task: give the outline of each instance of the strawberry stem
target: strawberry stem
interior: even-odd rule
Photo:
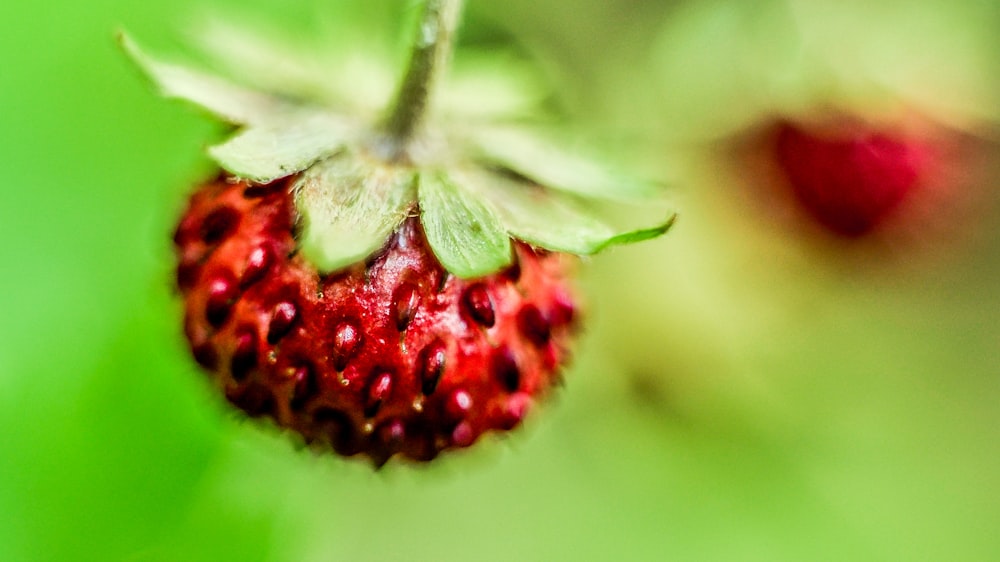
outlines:
[[[392,160],[406,159],[406,146],[422,126],[434,80],[446,65],[451,55],[453,38],[460,18],[462,0],[426,0],[419,22],[410,61],[385,125],[390,141],[390,156]]]

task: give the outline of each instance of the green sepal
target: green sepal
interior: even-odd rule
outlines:
[[[237,176],[264,183],[304,170],[314,163],[341,150],[356,134],[357,126],[338,116],[316,110],[311,112],[298,111],[272,122],[249,127],[227,141],[209,149],[210,156],[223,168]]]
[[[422,223],[430,247],[441,263],[448,271],[462,278],[475,278],[493,273],[511,264],[512,256],[509,236],[493,211],[481,198],[473,195],[442,172],[429,172],[420,174],[418,181],[418,192]]]
[[[201,42],[211,60],[271,92],[262,93],[191,68],[153,58],[124,33],[119,37],[125,50],[167,96],[191,101],[221,118],[245,128],[225,142],[210,148],[210,155],[231,174],[260,183],[299,173],[293,187],[301,230],[299,250],[322,273],[330,273],[366,259],[383,247],[405,218],[419,207],[428,244],[444,267],[458,277],[471,278],[492,274],[512,263],[511,237],[548,250],[590,255],[609,246],[646,240],[664,233],[673,224],[674,216],[653,227],[623,232],[608,225],[589,206],[597,199],[636,199],[659,195],[654,184],[634,181],[593,160],[576,155],[560,143],[517,129],[475,125],[451,138],[461,149],[426,155],[414,148],[412,161],[397,163],[379,158],[381,137],[366,128],[364,120],[332,113],[327,105],[349,105],[371,118],[369,103],[380,107],[391,79],[367,54],[358,75],[372,80],[328,80],[321,59],[288,55],[290,50],[242,31],[223,25]],[[440,100],[445,116],[529,115],[535,89],[523,87],[529,80],[504,81],[501,73],[485,71],[454,79],[456,98]],[[335,58],[338,79],[351,74],[349,58]],[[493,96],[484,104],[462,105],[472,97],[481,102],[487,93]],[[439,149],[435,142],[415,147]],[[370,91],[358,85],[369,82]]]
[[[221,119],[234,124],[253,124],[268,121],[275,115],[287,111],[287,104],[277,97],[239,86],[216,76],[187,67],[183,65],[160,60],[149,54],[124,32],[120,32],[118,38],[124,50],[159,88],[165,97],[180,99],[190,102],[206,110]]]
[[[663,224],[637,230],[620,232],[601,220],[575,197],[546,189],[503,173],[482,171],[468,171],[454,178],[475,190],[478,196],[488,201],[510,236],[539,247],[550,250],[585,255],[593,254],[609,246],[647,239],[664,233],[673,221],[673,217]]]
[[[473,157],[489,165],[508,169],[545,187],[589,198],[612,199],[622,200],[647,198],[657,195],[657,187],[653,184],[636,180],[597,161],[566,150],[556,142],[519,129],[495,127],[485,127],[471,133],[470,138],[477,150]]]
[[[365,259],[381,248],[388,238],[408,214],[415,199],[415,172],[409,168],[388,165],[345,151],[311,167],[300,176],[294,187],[296,205],[300,212],[304,228],[300,243],[301,253],[323,273],[330,273]]]
[[[447,81],[436,93],[435,107],[444,118],[464,123],[474,120],[478,123],[485,123],[516,120],[526,120],[538,117],[540,106],[549,89],[535,70],[529,65],[510,56],[491,50],[487,52],[464,53],[455,60]]]
[[[243,77],[253,87],[301,102],[314,103],[356,113],[382,112],[394,89],[397,72],[393,59],[387,55],[374,43],[360,47],[356,44],[342,45],[340,49],[323,48],[325,45],[313,45],[308,49],[299,47],[294,39],[282,37],[272,29],[258,26],[236,25],[218,17],[207,17],[199,22],[193,35],[204,55],[217,66],[229,73]]]
[[[234,24],[218,17],[205,17],[199,21],[192,36],[208,59],[230,74],[244,77],[248,83],[264,91],[273,92],[290,98],[369,112],[381,112],[389,101],[399,74],[395,59],[382,46],[369,38],[351,37],[354,42],[349,46],[303,49],[293,40],[268,29]],[[462,50],[456,57],[447,76],[431,102],[439,115],[462,122],[531,117],[535,113],[547,90],[534,68],[509,54]]]

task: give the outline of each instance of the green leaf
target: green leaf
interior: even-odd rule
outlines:
[[[492,210],[479,197],[473,196],[442,173],[427,173],[419,175],[418,190],[422,223],[429,243],[434,253],[447,270],[462,278],[472,278],[491,274],[510,264],[512,259],[509,237]]]
[[[554,142],[520,130],[495,127],[478,130],[471,134],[472,140],[479,150],[478,158],[496,166],[509,169],[534,181],[543,186],[590,198],[617,199],[643,198],[655,195],[657,190],[654,185],[633,179],[624,174],[620,174],[595,160],[578,155],[564,149]]]
[[[128,35],[121,31],[119,40],[124,50],[159,88],[164,96],[188,101],[231,123],[238,124],[251,124],[266,121],[275,114],[285,110],[285,104],[278,98],[236,85],[221,78],[177,64],[159,60],[146,52]]]
[[[301,171],[321,159],[337,152],[350,140],[357,129],[352,123],[342,117],[318,111],[310,112],[298,111],[274,122],[249,127],[226,142],[210,148],[209,153],[221,166],[233,174],[263,183]]]
[[[455,177],[456,182],[460,181],[474,189],[491,204],[510,235],[526,242],[546,249],[584,255],[593,254],[609,246],[643,240],[656,236],[665,232],[673,221],[672,217],[664,224],[636,231],[619,232],[596,217],[594,213],[578,204],[572,197],[537,186],[500,173],[481,171],[463,173],[461,177]]]
[[[366,258],[378,250],[407,215],[415,199],[414,186],[415,173],[412,169],[383,165],[347,151],[310,167],[295,184],[296,205],[304,221],[304,230],[300,250],[320,271],[327,273],[335,271]]]

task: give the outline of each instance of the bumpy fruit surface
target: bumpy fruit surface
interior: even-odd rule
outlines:
[[[324,277],[296,252],[296,215],[290,191],[294,176],[261,187],[222,177],[195,190],[176,232],[177,282],[185,301],[185,331],[195,358],[212,376],[229,401],[252,416],[268,416],[312,442],[347,455],[366,454],[378,465],[397,453],[416,460],[430,460],[443,450],[468,446],[489,430],[509,430],[521,422],[532,403],[557,383],[574,323],[574,303],[565,274],[573,259],[565,254],[537,251],[522,243],[514,243],[517,258],[512,267],[481,279],[463,280],[446,272],[428,247],[418,218],[407,219],[374,257]]]
[[[778,125],[775,149],[776,160],[802,206],[826,228],[841,236],[856,237],[868,233],[886,220],[921,184],[931,160],[931,149],[918,140],[879,131],[860,125],[833,130],[810,130],[796,124],[786,122]]]

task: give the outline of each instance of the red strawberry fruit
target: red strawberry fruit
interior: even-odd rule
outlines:
[[[674,218],[651,228],[620,232],[606,225],[587,205],[595,199],[646,194],[645,186],[627,183],[589,160],[574,157],[532,135],[491,123],[470,127],[467,119],[429,123],[424,117],[434,70],[444,62],[460,6],[457,0],[427,0],[409,69],[386,119],[372,119],[330,110],[331,92],[317,96],[314,82],[298,85],[283,78],[274,94],[246,88],[200,71],[154,59],[123,36],[126,49],[168,96],[183,98],[240,127],[238,134],[209,152],[226,173],[196,189],[174,235],[178,259],[177,282],[185,301],[185,330],[193,355],[230,402],[251,416],[267,416],[307,441],[346,455],[364,454],[380,465],[395,454],[425,462],[447,449],[468,447],[487,431],[512,429],[522,421],[532,405],[557,383],[578,318],[568,277],[576,254],[591,254],[607,246],[650,238],[666,232]],[[224,49],[212,56],[267,72],[258,59]]]
[[[858,124],[834,130],[813,130],[788,121],[778,125],[775,148],[776,160],[802,206],[823,225],[836,234],[849,237],[862,236],[882,224],[920,185],[932,160],[932,149],[920,140]]]
[[[576,313],[566,276],[569,259],[565,254],[539,252],[524,244],[515,244],[516,263],[494,274],[468,281],[447,272],[432,254],[417,218],[407,218],[376,255],[330,275],[321,275],[307,259],[296,253],[295,216],[287,179],[263,187],[220,179],[196,190],[175,237],[179,259],[178,283],[186,299],[185,329],[196,359],[214,375],[229,400],[251,415],[268,415],[312,441],[324,442],[345,455],[363,451],[380,462],[398,451],[413,459],[428,460],[444,448],[468,446],[487,429],[509,430],[520,423],[534,399],[550,389],[564,360]]]

